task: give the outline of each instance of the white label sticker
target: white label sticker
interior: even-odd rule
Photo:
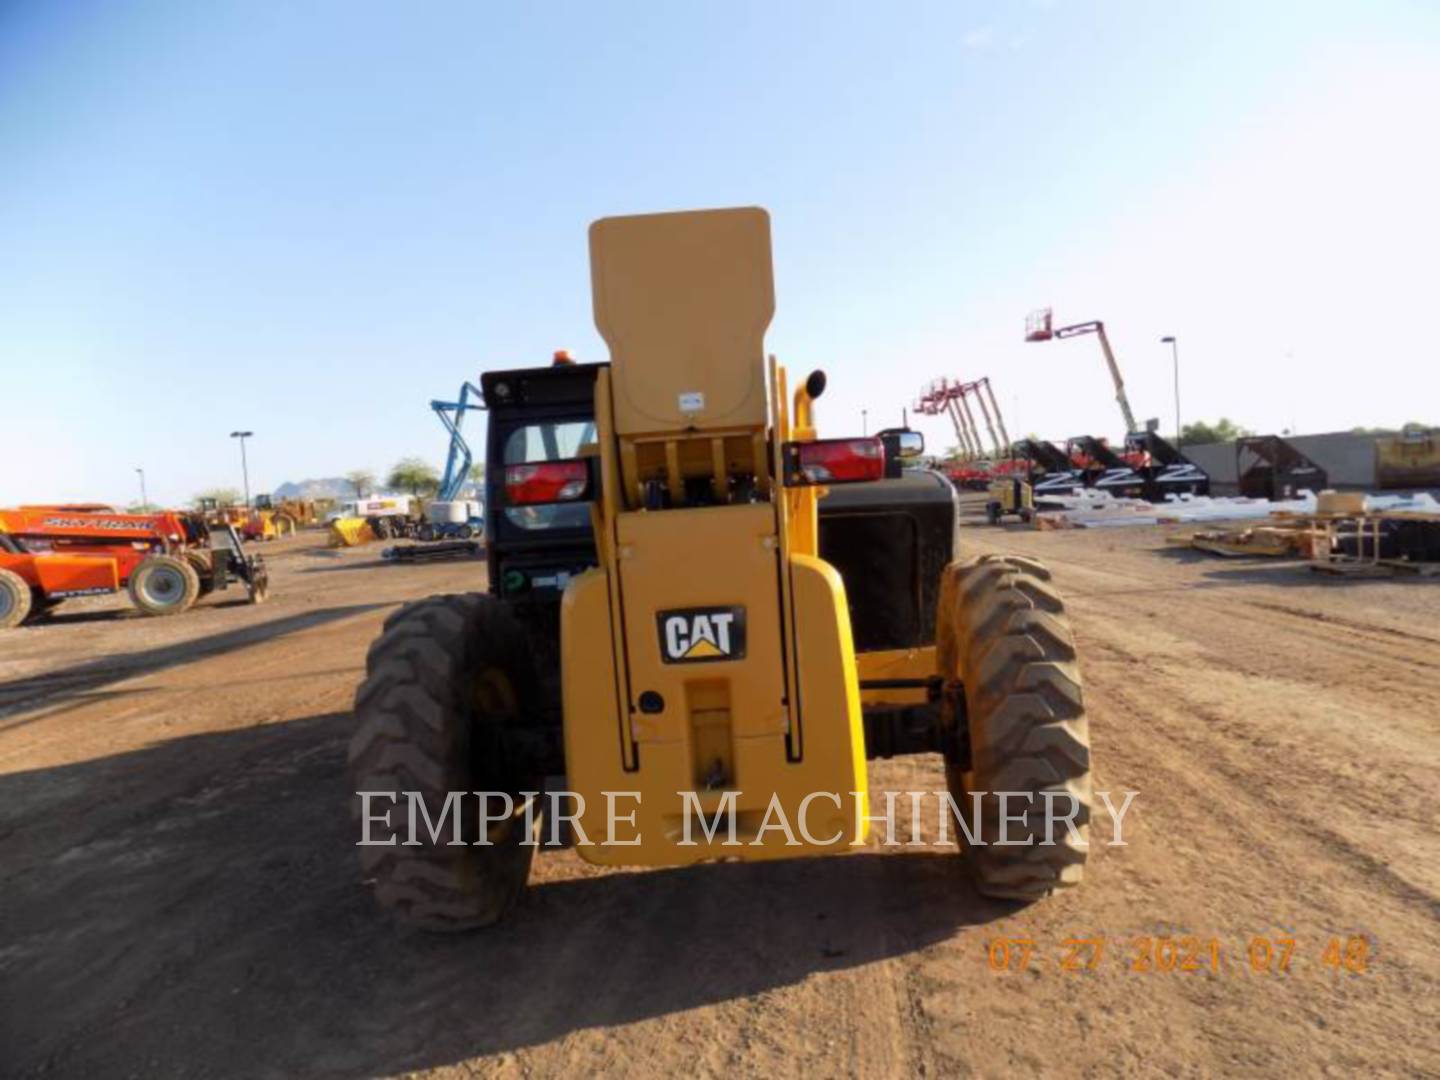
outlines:
[[[683,413],[696,413],[704,410],[705,404],[703,392],[683,392],[678,395],[679,410]]]

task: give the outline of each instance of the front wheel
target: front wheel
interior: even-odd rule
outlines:
[[[250,564],[250,579],[248,585],[248,601],[253,605],[261,604],[268,598],[269,592],[268,570],[259,560],[257,555],[255,561]]]
[[[948,568],[942,586],[937,652],[943,678],[963,680],[968,739],[954,742],[946,764],[947,786],[961,813],[978,818],[970,824],[977,841],[968,854],[978,891],[988,896],[1030,901],[1080,883],[1087,855],[1091,797],[1089,736],[1075,646],[1062,599],[1050,584],[1050,572],[1036,560],[1009,556],[983,556]]]
[[[200,593],[200,579],[194,567],[184,558],[167,555],[152,555],[140,563],[130,576],[128,588],[131,599],[136,608],[146,615],[159,616],[176,614],[185,611],[194,604]]]
[[[199,583],[199,589],[198,596],[202,598],[215,590],[214,571],[211,552],[191,549],[186,551],[184,556],[187,562],[195,569]]]
[[[539,683],[523,628],[503,604],[485,595],[435,596],[406,606],[391,616],[367,656],[367,675],[355,698],[356,727],[349,748],[348,773],[362,839],[387,839],[375,816],[387,813],[398,843],[359,846],[362,874],[373,882],[378,903],[404,921],[434,931],[464,930],[494,923],[513,907],[525,888],[536,845],[524,829],[522,791],[538,791],[541,779],[508,757],[503,732],[534,706]],[[481,846],[481,797],[491,819]],[[461,844],[456,845],[447,811],[458,815]],[[517,812],[505,819],[503,792],[510,795]],[[425,827],[425,818],[441,825],[434,835]],[[411,814],[419,828],[409,846]],[[365,822],[366,803],[359,792],[369,792],[369,821]],[[462,793],[451,807],[451,793]]]

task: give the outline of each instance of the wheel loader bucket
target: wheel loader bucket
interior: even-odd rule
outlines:
[[[373,542],[376,538],[366,519],[360,518],[339,518],[330,523],[329,547],[351,547]]]

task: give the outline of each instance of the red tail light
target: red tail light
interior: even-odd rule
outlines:
[[[590,464],[582,458],[561,461],[510,465],[505,467],[504,484],[507,503],[511,505],[536,505],[578,501],[588,498],[590,493]]]
[[[885,476],[885,453],[881,438],[875,437],[791,443],[786,445],[787,482],[792,485],[810,485],[844,483],[880,480]]]

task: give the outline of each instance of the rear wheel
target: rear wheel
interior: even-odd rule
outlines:
[[[185,611],[193,605],[200,592],[200,579],[194,567],[184,558],[167,555],[154,555],[145,559],[130,576],[128,590],[134,606],[145,614],[154,616],[169,615]]]
[[[19,574],[7,569],[0,569],[0,630],[19,626],[30,614],[34,603],[30,586]]]
[[[481,595],[436,596],[407,606],[391,616],[367,656],[367,676],[356,695],[356,729],[349,748],[348,771],[352,791],[387,793],[371,797],[369,826],[362,819],[366,808],[356,794],[354,816],[372,840],[390,838],[374,819],[387,811],[398,841],[409,840],[412,792],[437,828],[438,844],[415,809],[417,846],[360,846],[363,876],[373,881],[378,903],[406,922],[437,931],[463,930],[496,922],[514,905],[524,890],[535,848],[524,828],[520,792],[538,790],[540,777],[507,757],[501,732],[531,708],[538,691],[537,676],[522,628],[503,604]],[[489,797],[488,845],[474,846],[481,835],[480,799],[468,794],[458,801],[462,845],[453,845],[452,819],[443,817],[449,792],[507,792],[515,799],[516,813],[498,822],[504,798]]]
[[[963,679],[968,731],[968,756],[957,748],[947,755],[947,787],[966,818],[974,814],[971,793],[980,793],[978,819],[970,824],[977,841],[968,854],[978,890],[988,896],[1031,901],[1080,882],[1088,849],[1091,788],[1088,728],[1073,638],[1061,598],[1050,584],[1050,573],[1037,560],[1007,556],[984,556],[948,568],[942,590],[937,653],[943,677]],[[1063,819],[1073,815],[1073,833]]]

